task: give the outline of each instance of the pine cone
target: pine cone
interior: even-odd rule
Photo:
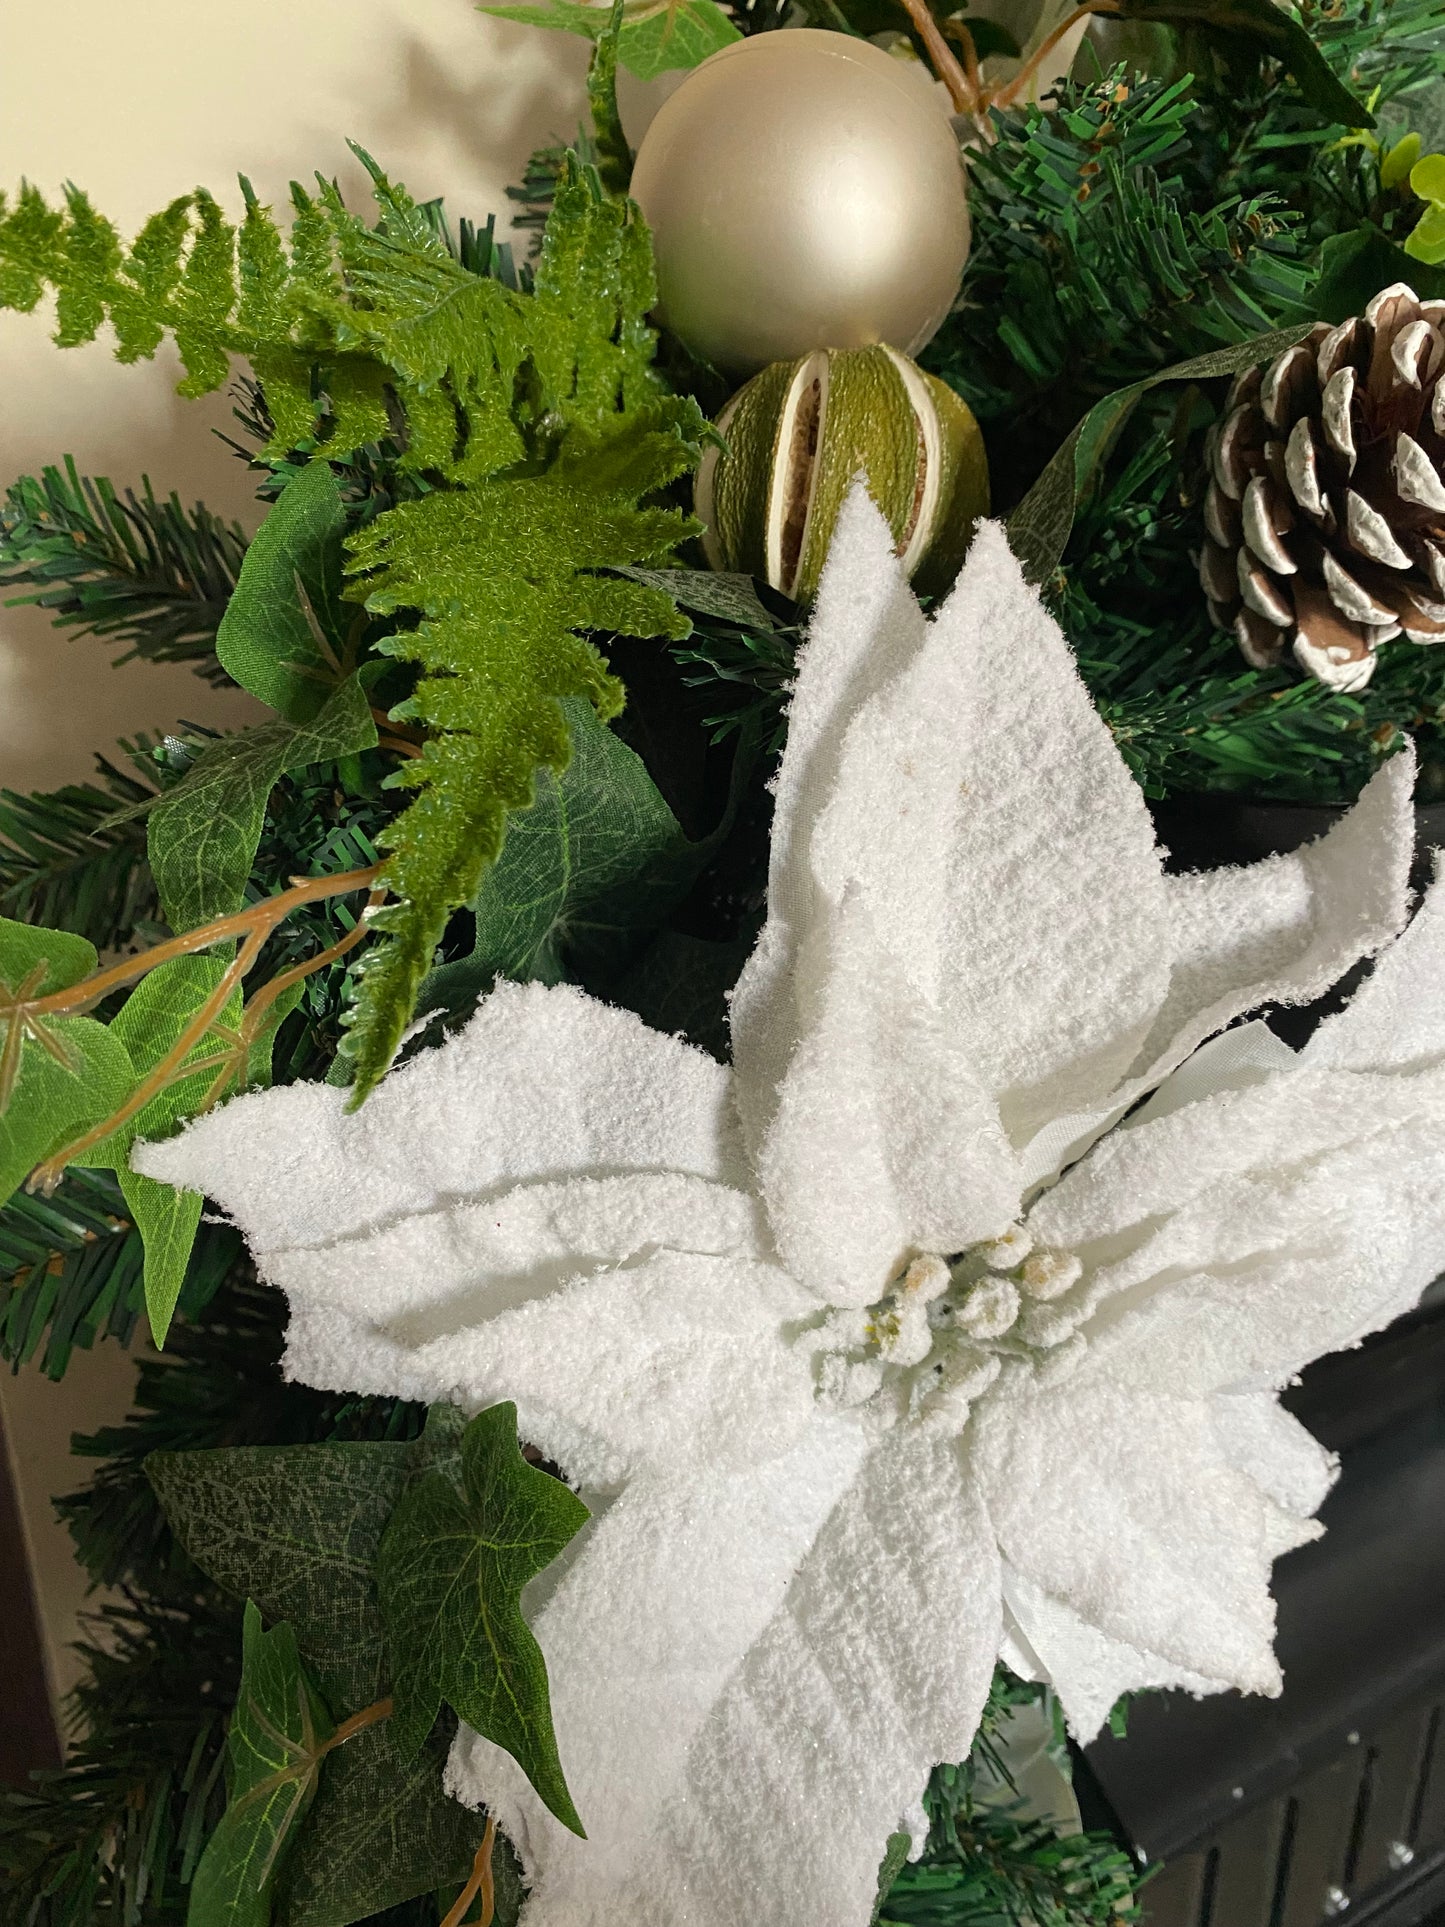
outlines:
[[[1364,314],[1331,329],[1323,325],[1267,368],[1238,376],[1210,445],[1211,480],[1203,512],[1208,535],[1200,560],[1201,581],[1218,627],[1232,630],[1248,663],[1261,669],[1279,663],[1288,645],[1301,668],[1333,688],[1354,692],[1370,681],[1379,646],[1401,634],[1424,645],[1445,637],[1445,301],[1423,302],[1403,283],[1379,293]]]

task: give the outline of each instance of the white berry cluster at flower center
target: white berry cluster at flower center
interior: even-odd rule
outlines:
[[[997,1239],[973,1247],[952,1261],[928,1252],[912,1259],[885,1298],[865,1309],[833,1308],[811,1336],[818,1345],[819,1398],[840,1408],[863,1408],[870,1420],[886,1428],[907,1419],[943,1436],[962,1432],[974,1402],[1010,1367],[1053,1375],[1071,1369],[1084,1349],[1076,1318],[1059,1302],[1079,1280],[1083,1268],[1075,1255],[1034,1244],[1024,1227],[1013,1224]]]

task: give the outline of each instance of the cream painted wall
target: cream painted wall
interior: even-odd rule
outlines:
[[[288,180],[333,172],[360,206],[364,176],[344,145],[352,136],[421,198],[444,193],[455,216],[506,212],[503,190],[535,146],[572,135],[582,113],[586,43],[481,17],[466,0],[249,0],[227,7],[184,0],[51,0],[43,8],[0,0],[0,185],[26,176],[49,194],[72,178],[127,232],[172,196],[204,183],[238,212],[237,171],[245,171],[262,197],[283,205]],[[228,423],[224,397],[189,403],[174,396],[175,365],[118,368],[104,342],[63,353],[51,347],[44,318],[0,315],[0,484],[70,453],[84,470],[127,483],[148,472],[159,491],[175,490],[255,526],[245,470],[208,430]],[[0,609],[0,786],[24,790],[85,777],[93,754],[123,734],[191,719],[238,727],[254,712],[246,697],[212,693],[184,669],[110,668],[102,646],[57,637],[36,611]],[[66,1455],[69,1432],[114,1421],[129,1402],[134,1364],[114,1345],[77,1360],[63,1386],[0,1376],[0,1402],[17,1466],[57,1684],[73,1677],[65,1649],[85,1587],[47,1500],[80,1482]]]

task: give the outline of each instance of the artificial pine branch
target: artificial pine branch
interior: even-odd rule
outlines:
[[[159,916],[154,885],[147,868],[144,824],[134,819],[115,821],[117,813],[145,802],[152,792],[103,758],[97,758],[99,783],[67,785],[53,792],[26,795],[0,790],[0,916],[66,929],[104,948],[126,950],[139,935],[151,935]]]
[[[220,685],[229,681],[214,655],[215,632],[235,584],[247,542],[239,524],[225,522],[198,503],[186,510],[175,493],[158,499],[146,477],[140,491],[118,491],[107,478],[81,477],[71,457],[60,467],[47,467],[39,477],[24,476],[10,486],[0,510],[0,597],[49,610],[54,626],[121,645],[117,660],[188,661],[206,681]]]

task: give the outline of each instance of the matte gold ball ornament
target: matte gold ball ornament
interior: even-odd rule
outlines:
[[[820,351],[767,368],[743,387],[717,418],[727,449],[708,449],[697,477],[694,508],[705,525],[703,548],[712,568],[749,572],[797,601],[812,601],[840,510],[855,479],[861,474],[893,534],[906,571],[930,592],[947,588],[963,558],[974,524],[989,508],[988,469],[981,432],[969,408],[946,385],[891,348],[876,346],[859,350]]]
[[[935,333],[955,299],[968,251],[970,228],[963,163],[946,108],[917,66],[840,32],[788,28],[745,38],[704,61],[662,105],[638,149],[630,190],[652,230],[662,315],[693,353],[724,371],[741,374],[821,348],[854,349],[883,342],[912,355]]]

